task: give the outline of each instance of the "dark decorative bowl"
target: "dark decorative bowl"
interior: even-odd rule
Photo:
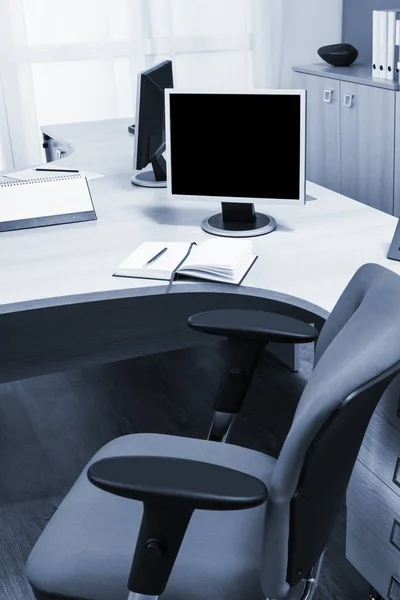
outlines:
[[[357,59],[358,55],[358,51],[355,47],[350,44],[346,43],[339,43],[341,44],[336,44],[324,46],[318,49],[317,53],[324,61],[331,65],[341,67],[345,66],[349,66]]]

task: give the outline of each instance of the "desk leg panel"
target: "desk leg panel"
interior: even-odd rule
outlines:
[[[167,294],[157,288],[122,291],[117,293],[65,299],[11,307],[8,313],[3,306],[0,313],[0,382],[17,380],[65,370],[133,358],[203,344],[214,343],[211,337],[192,330],[186,324],[189,316],[196,312],[225,308],[244,308],[271,311],[294,316],[321,328],[325,318],[322,310],[313,311],[313,307],[294,303],[294,299],[273,293],[247,288],[245,292],[228,291],[222,286],[211,286],[211,291],[193,291],[194,286],[188,286],[188,290]]]

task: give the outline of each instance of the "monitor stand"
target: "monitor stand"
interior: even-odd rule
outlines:
[[[130,181],[135,185],[143,187],[159,188],[163,188],[167,187],[166,178],[166,161],[162,155],[158,156],[156,155],[151,159],[152,169],[141,171],[133,176]]]
[[[255,212],[254,205],[250,203],[238,203],[222,202],[222,213],[216,214],[204,220],[202,224],[202,229],[207,232],[215,235],[227,237],[251,237],[263,235],[272,232],[276,227],[276,222],[274,218],[270,216]]]

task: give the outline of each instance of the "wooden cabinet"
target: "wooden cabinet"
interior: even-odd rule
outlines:
[[[336,68],[325,65],[294,67],[293,87],[307,90],[307,143],[306,176],[309,180],[400,218],[400,98],[399,83],[372,79],[369,67]],[[385,600],[400,600],[400,375],[392,382],[379,403],[369,425],[354,468],[347,492],[346,557]]]
[[[385,212],[393,215],[394,153],[395,93],[375,87],[346,82],[341,82],[341,193]]]
[[[396,110],[396,99],[398,95],[394,84],[378,84],[362,70],[350,71],[356,75],[346,75],[346,70],[332,71],[317,65],[311,68],[307,66],[302,73],[300,66],[295,68],[293,83],[294,87],[307,90],[307,141],[306,178],[312,181],[390,214],[397,214],[400,209],[400,199],[395,203],[395,152],[396,142],[400,143],[400,134],[395,136]],[[396,183],[400,191],[400,173]],[[400,167],[400,156],[396,156]]]
[[[400,93],[399,90],[396,94],[395,121],[395,147],[394,170],[395,175],[394,184],[394,214],[396,217],[400,217]]]
[[[340,159],[340,82],[322,77],[316,77],[301,73],[294,73],[295,88],[307,89],[307,115],[306,124],[307,132],[306,155],[306,179],[338,192],[341,190]]]
[[[388,388],[377,407],[368,428],[353,471],[346,497],[347,511],[346,556],[353,565],[385,600],[400,600],[400,418],[399,401],[400,380],[398,376]]]

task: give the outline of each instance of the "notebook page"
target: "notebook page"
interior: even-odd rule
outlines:
[[[201,271],[218,274],[225,275],[229,277],[234,277],[243,270],[244,267],[251,261],[254,256],[254,254],[250,248],[242,257],[236,265],[232,268],[222,267],[208,266],[203,269],[199,267],[195,267],[196,271]]]
[[[255,254],[251,254],[249,259],[243,263],[239,270],[232,272],[219,272],[197,269],[189,270],[191,269],[183,269],[182,274],[187,276],[191,276],[198,279],[203,279],[211,281],[224,282],[234,284],[239,284],[255,261],[257,257]]]
[[[94,210],[86,180],[78,175],[72,177],[64,177],[57,179],[49,179],[32,182],[17,182],[0,185],[0,222],[5,222],[25,219],[68,214]]]
[[[212,239],[201,243],[193,249],[190,255],[182,267],[182,269],[199,268],[204,268],[213,270],[224,271],[226,270],[233,271],[238,267],[245,256],[252,252],[252,242],[245,240],[240,240]]]
[[[184,257],[190,245],[189,243],[183,242],[144,242],[118,266],[116,273],[125,271],[136,272],[145,271],[150,277],[152,272],[164,272],[170,275]],[[146,267],[144,267],[145,263],[166,247],[168,249],[162,256]]]

